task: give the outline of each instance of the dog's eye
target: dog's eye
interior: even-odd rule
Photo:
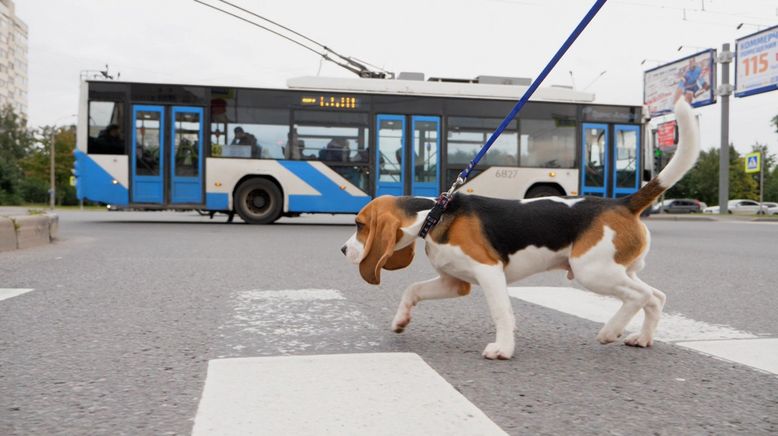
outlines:
[[[356,222],[357,231],[361,231],[364,227],[364,223],[358,222]]]

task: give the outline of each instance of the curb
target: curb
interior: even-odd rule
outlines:
[[[14,250],[17,248],[16,232],[15,229],[14,221],[9,218],[0,216],[0,252]]]
[[[649,220],[675,221],[718,221],[718,219],[712,217],[698,216],[673,215],[669,214],[659,214],[655,215],[653,214],[649,216]]]
[[[33,247],[48,244],[58,237],[59,220],[57,215],[51,214],[44,214],[42,215],[32,215],[22,216],[0,217],[0,252]]]

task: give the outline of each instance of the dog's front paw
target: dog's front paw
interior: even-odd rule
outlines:
[[[601,329],[596,338],[601,344],[608,344],[616,341],[623,334],[608,329],[604,327],[605,328]]]
[[[484,350],[482,354],[484,358],[492,360],[507,360],[511,358],[513,354],[515,345],[511,344],[489,343]]]
[[[403,314],[398,312],[393,321],[391,327],[392,331],[396,333],[402,333],[407,326],[411,322],[411,318],[409,313]]]
[[[627,337],[624,341],[625,345],[644,348],[649,347],[653,345],[653,337],[639,333],[633,333]]]

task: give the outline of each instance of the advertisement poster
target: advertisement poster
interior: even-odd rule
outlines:
[[[736,42],[735,97],[742,97],[778,89],[778,26],[770,28],[739,39]]]
[[[676,143],[676,121],[672,121],[659,124],[657,130],[657,140],[659,148],[663,150],[667,150],[673,148]]]
[[[664,65],[659,66],[644,73],[644,104],[648,107],[651,117],[672,112],[675,101],[681,97],[686,98],[694,108],[715,103],[715,64],[716,50],[709,49]]]

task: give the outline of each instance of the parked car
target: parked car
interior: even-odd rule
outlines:
[[[705,206],[700,201],[693,199],[667,199],[662,202],[657,204],[652,207],[651,214],[660,213],[698,213],[702,211]]]
[[[778,206],[774,206],[767,209],[766,214],[769,215],[778,215]]]
[[[728,201],[728,212],[731,214],[757,214],[760,209],[760,203],[756,201],[744,199],[737,199]],[[703,213],[718,214],[720,210],[718,205],[703,209]],[[764,204],[765,208],[774,203],[765,202]]]

